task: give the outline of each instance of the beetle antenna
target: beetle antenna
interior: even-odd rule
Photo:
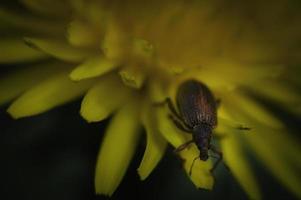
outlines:
[[[189,174],[190,177],[192,173],[192,169],[195,162],[199,157],[198,155],[197,157],[195,157],[190,167]]]

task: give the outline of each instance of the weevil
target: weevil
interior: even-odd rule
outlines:
[[[208,151],[210,150],[219,156],[217,160],[210,171],[213,172],[223,157],[223,153],[216,149],[211,143],[212,133],[213,129],[217,126],[217,109],[219,101],[215,99],[213,95],[207,86],[201,82],[194,80],[187,80],[182,83],[178,88],[176,96],[176,102],[179,112],[178,113],[170,98],[168,98],[164,101],[166,102],[173,115],[168,115],[171,119],[178,128],[183,131],[192,134],[192,139],[176,148],[175,152],[181,151],[188,147],[191,143],[195,143],[199,151],[199,156],[194,159],[191,165],[189,174],[191,175],[192,168],[194,163],[198,158],[203,161],[208,160],[209,156]]]

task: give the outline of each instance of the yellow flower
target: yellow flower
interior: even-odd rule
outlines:
[[[155,107],[154,103],[161,102],[167,97],[174,98],[178,85],[186,79],[196,79],[206,84],[217,98],[221,99],[221,105],[218,111],[218,125],[213,135],[220,137],[220,147],[224,155],[224,160],[251,199],[261,199],[260,191],[246,155],[246,150],[251,150],[290,191],[301,197],[301,179],[296,176],[301,169],[300,146],[288,132],[283,123],[250,94],[255,94],[274,101],[286,109],[299,115],[301,111],[300,102],[300,95],[292,84],[300,86],[300,46],[296,45],[300,38],[300,9],[290,1],[254,1],[232,2],[218,0],[214,1],[193,1],[175,0],[155,1],[53,0],[20,0],[25,12],[19,13],[3,6],[0,10],[0,62],[4,64],[18,63],[25,68],[4,77],[0,81],[0,104],[12,101],[7,111],[15,118],[37,115],[79,97],[84,96],[80,111],[83,118],[90,122],[98,122],[114,114],[105,134],[98,157],[96,168],[95,183],[96,193],[110,195],[115,191],[122,179],[133,156],[143,127],[146,131],[147,143],[143,158],[137,171],[142,181],[146,179],[159,162],[163,155],[168,143],[176,148],[191,138],[190,134],[184,133],[174,126],[167,116],[170,111],[165,107]],[[211,172],[212,162],[197,160],[190,177],[196,187],[211,189],[214,183]],[[184,159],[184,168],[188,176],[192,161],[199,153],[194,144],[178,154]],[[237,129],[240,124],[253,129],[247,133]]]

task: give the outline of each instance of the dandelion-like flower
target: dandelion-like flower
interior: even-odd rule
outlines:
[[[1,31],[0,48],[0,62],[8,64],[25,64],[23,69],[1,78],[0,83],[0,104],[12,101],[7,111],[15,118],[19,118],[36,115],[77,98],[83,96],[80,113],[87,122],[98,122],[114,115],[105,133],[98,157],[95,174],[95,187],[98,194],[112,195],[120,183],[133,156],[143,127],[146,131],[147,143],[143,158],[137,171],[142,180],[146,179],[161,159],[168,144],[176,148],[191,139],[191,135],[183,132],[176,127],[167,116],[170,112],[167,107],[158,107],[153,104],[164,101],[168,96],[173,100],[179,84],[188,79],[195,79],[207,85],[217,99],[222,100],[218,112],[218,125],[213,134],[220,139],[220,147],[224,155],[224,160],[242,186],[252,199],[260,199],[260,192],[246,154],[247,149],[252,151],[287,188],[300,197],[301,179],[296,176],[301,169],[300,146],[288,133],[283,123],[254,98],[254,94],[273,101],[296,114],[300,114],[300,95],[292,84],[300,86],[300,46],[295,43],[300,41],[300,11],[293,1],[251,1],[237,2],[217,0],[213,1],[190,1],[178,0],[152,1],[58,0],[21,0],[21,13],[3,6],[0,10],[0,27]],[[213,187],[214,180],[210,171],[213,162],[197,160],[190,178],[197,187],[209,189]],[[192,161],[199,153],[197,147],[193,144],[178,154],[184,161],[184,168],[188,175]],[[247,134],[236,128],[242,126],[253,128]]]

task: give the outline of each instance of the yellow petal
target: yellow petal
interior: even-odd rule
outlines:
[[[235,133],[231,134],[231,133],[224,138],[220,140],[222,150],[224,158],[225,161],[231,170],[231,171],[235,177],[240,183],[251,199],[261,199],[261,195],[259,190],[258,185],[253,174],[249,163],[245,157],[248,156],[243,154],[243,150],[241,145],[242,141],[234,134],[238,134],[240,133]],[[232,130],[227,130],[230,131],[234,131]]]
[[[91,85],[94,81],[82,81],[79,83],[72,82],[68,77],[68,72],[61,72],[38,84],[32,88],[27,91],[10,105],[8,112],[15,118],[19,118],[39,114],[60,105],[64,103],[72,100],[82,95]]]
[[[106,31],[103,42],[101,45],[101,47],[103,51],[107,58],[116,60],[120,61],[121,59],[125,58],[128,53],[130,50],[130,46],[129,42],[130,40],[127,35],[125,31],[116,23],[115,23],[113,19],[108,25]]]
[[[89,90],[85,96],[82,102],[81,109],[81,115],[89,122],[95,122],[100,121],[106,118],[122,105],[124,101],[128,98],[131,92],[130,92],[129,88],[125,87],[117,76],[108,75],[104,77],[91,88]]]
[[[236,120],[244,121],[246,123],[242,126],[252,127],[250,133],[255,132],[261,136],[263,140],[266,140],[269,145],[267,146],[272,146],[277,147],[275,151],[282,155],[291,162],[300,167],[301,167],[301,159],[296,159],[299,158],[298,154],[301,153],[301,148],[297,141],[286,129],[286,127],[271,127],[259,122],[248,113],[250,112],[245,112],[245,109],[242,107],[238,107],[234,100],[230,100],[235,103],[232,105],[226,101],[224,102],[229,110],[231,110],[231,118],[232,116],[231,122],[232,126],[234,125]],[[249,132],[245,132],[244,135],[248,136]]]
[[[191,135],[188,134],[183,132],[175,126],[168,116],[170,112],[166,106],[162,107],[159,107],[154,105],[154,110],[155,108],[157,122],[158,128],[160,132],[166,140],[176,148],[184,143],[191,138]]]
[[[268,130],[267,128],[263,128],[259,130],[263,136],[263,140],[264,139],[268,140],[268,145],[272,147],[277,147],[276,151],[278,155],[282,155],[284,160],[294,166],[300,170],[301,170],[301,156],[300,158],[301,151],[301,147],[299,143],[297,138],[295,138],[292,134],[287,131],[289,130]]]
[[[236,117],[249,122],[252,127],[250,134],[245,134],[243,135],[246,139],[259,159],[263,162],[274,175],[277,178],[290,190],[294,193],[299,197],[301,197],[300,187],[301,183],[301,179],[297,176],[300,170],[300,161],[299,156],[301,152],[299,147],[296,142],[293,142],[287,134],[286,138],[282,131],[282,133],[276,131],[270,127],[259,123],[252,118],[243,111],[241,107],[231,106],[232,112],[236,113]],[[299,170],[295,169],[296,165],[299,166]]]
[[[105,57],[101,56],[96,56],[88,59],[85,62],[78,66],[71,72],[70,77],[73,80],[77,81],[88,78],[99,76],[108,72],[112,70],[116,67],[117,67],[117,63],[107,59]]]
[[[160,82],[162,81],[153,77],[151,78],[153,79],[149,80],[148,84],[150,97],[152,102],[163,102],[166,98],[167,97],[165,89],[166,84],[162,82]]]
[[[268,77],[274,77],[279,74],[284,67],[285,66],[279,65],[272,65],[250,64],[243,64],[239,62],[234,62],[231,60],[225,60],[221,59],[215,61],[213,65],[212,63],[209,67],[210,74],[212,73],[221,78],[227,81],[238,83],[247,84],[252,85],[252,83],[257,79],[261,79],[259,80],[265,79]]]
[[[126,85],[137,89],[141,88],[145,79],[145,71],[141,69],[144,66],[140,66],[140,68],[136,67],[138,66],[129,66],[127,67],[122,69],[119,73],[123,81]]]
[[[256,120],[261,123],[263,123],[271,127],[278,128],[282,128],[283,126],[282,122],[272,115],[268,110],[258,103],[253,99],[252,98],[240,93],[235,92],[231,92],[233,93],[227,97],[231,96],[231,101],[229,98],[227,102],[232,101],[232,105],[240,109],[248,115],[255,120]]]
[[[49,35],[50,34],[54,35],[55,34],[62,33],[63,29],[63,23],[56,21],[45,20],[45,19],[42,20],[36,17],[26,15],[22,15],[18,13],[1,8],[0,9],[0,24],[4,25],[4,27],[8,26],[10,27],[19,28],[23,29],[27,31],[32,31]]]
[[[214,136],[221,137],[219,138],[228,137],[228,133],[229,134],[233,133],[233,131],[237,131],[237,126],[238,128],[239,124],[233,121],[226,118],[224,118],[220,116],[218,116],[218,125],[213,131]]]
[[[75,0],[71,0],[73,1],[69,1],[70,6],[72,10],[77,16],[81,16],[85,21],[83,22],[87,22],[90,23],[96,28],[98,32],[101,32],[107,24],[106,21],[108,16],[107,15],[111,13],[103,2],[99,1],[95,1]]]
[[[291,165],[301,170],[301,157],[299,156],[301,153],[301,147],[299,143],[297,138],[286,130],[284,129],[272,129],[269,127],[264,126],[259,124],[256,125],[254,124],[256,134],[261,136],[262,140],[266,141],[266,144],[271,151],[280,158],[286,163]]]
[[[199,159],[198,158],[195,162],[191,171],[192,172],[190,178],[196,187],[200,189],[207,189],[211,190],[213,187],[214,183],[214,179],[211,172],[210,171],[212,168],[211,161],[209,160],[205,162]],[[187,174],[188,175],[189,175],[190,169],[194,159],[199,156],[199,152],[195,145],[191,145],[191,147],[180,152],[180,155],[184,162],[184,168]]]
[[[101,35],[97,34],[99,35],[96,34],[97,31],[92,29],[90,25],[81,21],[77,20],[71,22],[68,28],[68,34],[67,36],[68,40],[72,45],[80,47],[87,47],[94,46],[98,47],[98,46],[100,42]]]
[[[301,190],[300,192],[301,180],[299,174],[300,170],[294,170],[293,166],[288,164],[283,157],[279,156],[275,150],[281,147],[275,146],[271,146],[266,142],[267,141],[262,139],[260,135],[263,132],[256,132],[258,133],[252,135],[248,137],[247,138],[248,141],[252,147],[252,148],[256,153],[257,157],[263,162],[274,175],[282,183],[290,190],[294,193],[300,198],[301,198]],[[294,158],[297,159],[299,158]]]
[[[83,61],[86,58],[92,54],[88,51],[83,49],[73,48],[75,47],[70,46],[63,41],[60,41],[52,39],[29,38],[28,38],[24,39],[27,43],[27,44],[44,52],[57,58],[64,60],[64,61],[77,62]]]
[[[238,118],[233,119],[231,114],[233,114],[233,110],[230,110],[232,109],[228,107],[231,105],[227,104],[227,101],[223,101],[226,99],[223,99],[219,107],[218,108],[218,125],[216,129],[214,129],[218,132],[221,132],[217,129],[224,127],[230,128],[231,129],[236,130],[238,126],[249,127],[247,126],[251,124],[245,124],[245,122],[241,119],[236,119]],[[222,132],[225,132],[223,129]],[[228,129],[227,131],[229,131]]]
[[[251,131],[241,133],[247,137],[251,132],[250,136],[254,132],[260,135],[263,140],[267,141],[267,146],[272,146],[276,148],[276,149],[272,151],[277,151],[278,156],[282,155],[285,159],[292,163],[300,168],[301,166],[301,160],[298,155],[301,153],[301,148],[296,139],[286,130],[286,127],[272,127],[258,121],[254,116],[250,115],[250,111],[245,113],[245,108],[240,106],[236,106],[239,104],[232,97],[229,99],[224,99],[224,107],[228,107],[229,113],[232,119],[226,120],[232,124],[229,126],[235,127],[236,121],[243,121],[242,125],[247,127],[251,127]],[[234,104],[228,103],[230,99],[230,101]],[[262,115],[257,115],[260,116]]]
[[[296,109],[295,108],[301,104],[301,97],[300,92],[296,89],[285,83],[281,83],[269,80],[265,81],[260,81],[260,84],[254,84],[250,87],[254,93],[265,97],[278,103],[283,104],[280,106],[284,106],[286,108],[290,109],[293,113],[298,113]]]
[[[163,137],[176,148],[183,144],[191,139],[191,135],[185,133],[178,129],[168,117],[168,113],[167,108],[162,108],[158,107],[160,108],[156,108],[156,116],[157,120],[158,128]],[[212,189],[214,182],[213,178],[210,172],[211,167],[211,163],[209,160],[205,162],[198,159],[195,163],[191,177],[190,177],[193,182],[197,188]],[[184,168],[187,174],[189,174],[190,169],[192,162],[195,157],[199,156],[199,152],[195,145],[193,144],[184,150],[180,152],[180,156],[184,159]]]
[[[137,102],[133,102],[130,104],[125,106],[115,115],[110,124],[103,139],[97,161],[95,176],[95,188],[97,194],[102,194],[111,196],[116,189],[120,183],[122,179],[125,174],[131,160],[135,152],[135,149],[138,141],[139,133],[138,115]]]
[[[11,73],[0,79],[0,104],[2,104],[11,100],[21,94],[22,92],[38,83],[46,78],[59,72],[64,67],[66,67],[61,64],[55,63],[51,63],[49,64],[37,65]]]
[[[140,57],[147,59],[151,57],[153,54],[154,47],[153,46],[149,41],[139,38],[134,38],[133,41],[133,45],[132,50],[133,48],[133,54]]]
[[[43,15],[51,15],[52,17],[57,16],[61,16],[61,17],[69,13],[68,7],[66,1],[52,0],[54,1],[42,0],[21,0],[21,1],[25,6],[33,11]]]
[[[148,104],[144,109],[142,113],[142,119],[145,130],[146,128],[147,139],[146,150],[145,150],[143,158],[138,169],[138,173],[140,177],[141,180],[145,180],[157,165],[163,156],[165,152],[166,146],[167,148],[167,143],[166,141],[159,132],[156,125],[155,117],[152,106]]]
[[[204,68],[196,68],[188,71],[187,73],[183,74],[183,80],[190,79],[196,79],[204,83],[209,86],[211,90],[215,90],[218,89],[224,91],[222,92],[232,91],[236,86],[236,84],[232,81],[234,80],[228,80],[228,77],[221,77],[216,74],[220,74],[222,72],[217,72],[213,70],[215,68],[202,67]]]
[[[31,48],[26,45],[24,41],[20,39],[6,38],[2,38],[0,41],[0,63],[5,63],[24,62],[33,61],[42,59],[47,57],[47,55],[41,52]]]
[[[262,80],[260,85],[258,84],[253,85],[253,89],[261,95],[263,95],[277,101],[282,102],[292,103],[295,102],[300,102],[301,97],[300,94],[291,87],[285,83],[280,83],[272,81],[268,81],[262,82]],[[264,84],[264,88],[263,86]]]

